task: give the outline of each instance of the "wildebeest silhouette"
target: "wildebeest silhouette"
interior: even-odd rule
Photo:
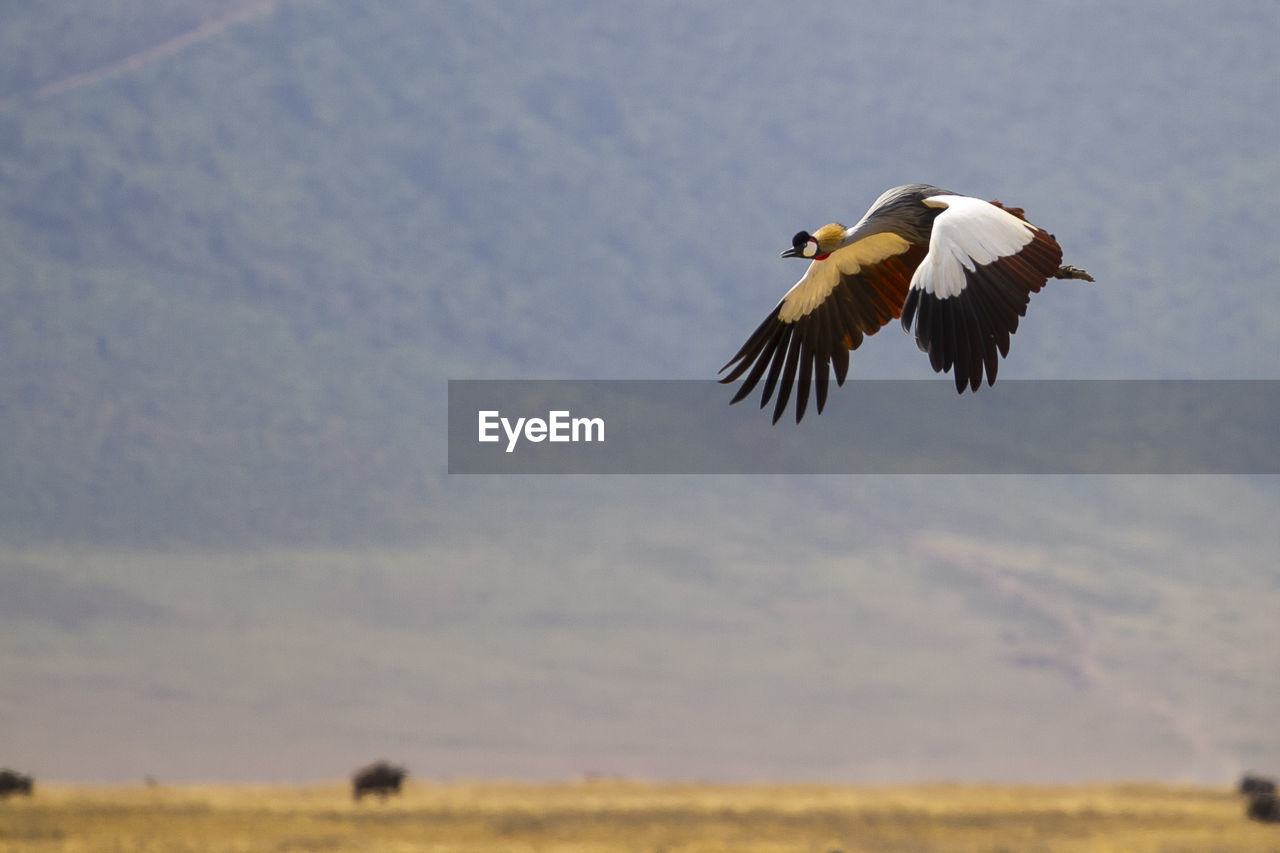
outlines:
[[[405,767],[393,765],[386,761],[381,760],[357,769],[352,776],[353,798],[358,802],[365,793],[376,794],[384,800],[391,793],[399,794],[402,782],[407,774]]]
[[[1238,788],[1239,793],[1244,795],[1267,794],[1276,794],[1276,782],[1271,778],[1252,773],[1246,773],[1241,778]]]
[[[34,793],[34,781],[31,776],[6,768],[0,771],[0,798],[19,794],[30,796]]]
[[[1246,810],[1246,817],[1265,823],[1280,823],[1280,802],[1275,793],[1258,793],[1252,795]]]

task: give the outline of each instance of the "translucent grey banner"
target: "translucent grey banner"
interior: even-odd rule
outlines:
[[[832,390],[822,415],[811,409],[799,425],[790,415],[774,426],[756,399],[728,405],[735,388],[710,381],[591,381],[455,380],[448,382],[448,472],[460,474],[1280,474],[1280,381],[1001,381],[974,394],[957,395],[950,380],[852,381]]]

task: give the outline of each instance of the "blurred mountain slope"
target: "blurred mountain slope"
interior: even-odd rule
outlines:
[[[1248,224],[1274,219],[1279,201],[1255,190],[1278,172],[1266,69],[1275,65],[1266,6],[1242,4],[1223,17],[1152,15],[1142,4],[1020,12],[1015,26],[1001,3],[906,16],[841,6],[821,28],[797,27],[789,12],[771,7],[654,5],[628,16],[582,4],[527,11],[500,4],[286,3],[131,71],[42,98],[21,95],[209,24],[216,4],[172,1],[164,4],[20,4],[8,14],[0,79],[11,98],[0,114],[0,348],[0,470],[7,484],[0,529],[26,537],[133,541],[339,540],[414,535],[443,465],[443,379],[476,377],[710,377],[801,270],[776,256],[797,228],[857,216],[885,185],[917,179],[1022,205],[1062,239],[1070,260],[1093,271],[1099,284],[1055,283],[1034,301],[1002,376],[1268,377],[1274,370],[1277,247]],[[890,328],[854,357],[857,375],[925,377],[929,370],[907,337]],[[1129,43],[1142,18],[1142,51]]]

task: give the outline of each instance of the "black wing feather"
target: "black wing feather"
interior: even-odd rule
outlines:
[[[787,353],[782,379],[778,389],[778,397],[773,416],[772,422],[776,424],[785,410],[793,387],[795,383],[795,377],[798,364],[801,336],[793,332]],[[803,412],[798,412],[797,420],[801,416]]]
[[[774,409],[775,423],[790,400],[794,385],[798,381],[802,387],[796,390],[796,420],[801,420],[807,408],[812,390],[818,412],[822,412],[828,398],[831,373],[834,369],[837,385],[843,384],[849,373],[850,351],[859,347],[864,338],[901,313],[901,301],[907,297],[912,274],[927,250],[922,246],[910,245],[900,254],[861,268],[857,273],[846,275],[831,267],[821,274],[839,276],[830,294],[807,314],[792,321],[782,320],[786,298],[780,302],[720,372],[727,373],[720,381],[726,383],[746,377],[731,402],[739,402],[755,389],[762,379],[761,409],[776,397]]]
[[[984,373],[988,384],[994,384],[1000,359],[1008,354],[1010,341],[1027,309],[1031,293],[1038,292],[1057,270],[1061,260],[1061,249],[1048,233],[1037,228],[1029,233],[1029,241],[1016,251],[983,264],[963,267],[964,285],[958,294],[940,298],[928,290],[929,282],[922,282],[908,294],[904,308],[904,320],[914,315],[917,342],[929,355],[931,365],[936,372],[954,371],[955,386],[962,394],[966,387],[975,392],[981,386]]]

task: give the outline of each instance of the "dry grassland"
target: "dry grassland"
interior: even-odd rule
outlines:
[[[1241,800],[1225,790],[1148,785],[1081,786],[1056,788],[959,785],[892,787],[668,784],[605,780],[558,784],[408,784],[402,797],[354,804],[344,784],[303,787],[203,786],[103,788],[41,786],[34,797],[0,801],[0,851],[452,851],[555,851],[581,853],[660,851],[771,851],[913,851],[1111,851],[1133,853],[1164,851],[1280,851],[1280,828],[1246,821]]]

